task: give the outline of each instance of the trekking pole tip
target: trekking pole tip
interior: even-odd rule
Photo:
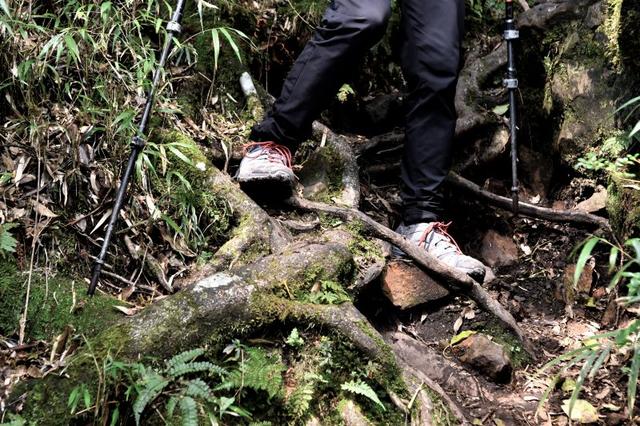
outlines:
[[[93,268],[92,275],[89,287],[87,292],[88,296],[92,297],[94,295],[101,272],[103,262],[99,260],[96,260],[96,261]]]

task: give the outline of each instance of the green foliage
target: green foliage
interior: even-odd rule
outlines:
[[[27,425],[27,422],[19,415],[12,413],[8,413],[7,419],[1,423],[0,424],[2,426],[23,426]]]
[[[628,412],[632,419],[636,398],[638,377],[640,369],[640,342],[639,338],[640,320],[636,319],[624,327],[613,331],[596,335],[584,340],[582,346],[553,359],[542,368],[543,371],[560,365],[561,371],[546,392],[540,403],[544,403],[562,373],[577,365],[581,366],[569,400],[568,410],[570,414],[587,379],[593,379],[609,358],[614,352],[631,353],[629,365],[621,367],[621,373],[628,377],[627,396]],[[588,260],[597,244],[601,243],[609,246],[609,272],[615,272],[608,287],[625,286],[628,294],[619,300],[625,307],[632,307],[640,303],[640,238],[630,239],[621,247],[616,246],[601,238],[592,237],[583,243],[578,256],[575,279],[579,278]]]
[[[576,168],[580,169],[596,171],[605,171],[612,175],[627,179],[634,179],[637,174],[638,166],[640,166],[640,154],[633,152],[637,150],[638,142],[640,142],[640,120],[633,120],[633,118],[638,116],[638,111],[640,107],[640,96],[631,99],[616,109],[615,113],[625,113],[621,118],[623,123],[628,123],[632,125],[631,131],[621,133],[613,136],[605,140],[601,147],[594,151],[590,151],[583,157],[578,159]]]
[[[375,392],[368,384],[361,380],[359,381],[352,381],[341,384],[341,389],[355,394],[364,396],[377,404],[383,411],[385,410],[385,406],[384,406]]]
[[[355,96],[355,92],[353,88],[349,85],[347,84],[343,84],[336,95],[338,100],[343,103],[344,103],[351,97]]]
[[[309,293],[307,298],[311,303],[322,304],[327,304],[338,305],[350,301],[351,299],[347,292],[343,288],[341,284],[333,281],[322,280],[324,281],[320,281],[320,287],[317,291]]]
[[[299,348],[303,346],[305,342],[303,338],[300,335],[297,329],[298,328],[293,328],[290,334],[285,341],[286,344],[294,348]]]
[[[237,343],[234,350],[238,352],[234,358],[242,360],[237,369],[233,370],[229,376],[229,380],[238,388],[248,387],[256,391],[265,391],[270,399],[276,397],[281,391],[283,382],[282,379],[282,373],[286,370],[278,354],[266,352],[264,349],[256,347],[246,347]]]
[[[10,253],[14,253],[17,245],[17,241],[10,232],[10,230],[18,226],[17,224],[13,223],[5,223],[0,225],[0,256],[5,257]]]
[[[68,404],[72,413],[79,413],[93,407],[113,406],[102,415],[111,418],[111,424],[120,424],[132,419],[120,419],[120,413],[130,413],[136,424],[146,424],[148,417],[157,412],[182,425],[198,425],[205,421],[210,424],[224,423],[229,418],[252,418],[251,413],[237,404],[241,397],[245,400],[252,395],[261,398],[263,394],[270,401],[282,394],[282,375],[285,368],[278,356],[261,348],[246,346],[236,341],[225,349],[225,368],[209,360],[207,350],[200,348],[185,351],[160,364],[130,363],[120,362],[108,356],[99,375],[104,383],[102,394],[92,398],[87,384],[81,384],[72,390],[68,398]]]

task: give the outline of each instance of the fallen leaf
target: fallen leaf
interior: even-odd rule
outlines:
[[[114,306],[114,308],[124,313],[125,315],[130,316],[134,315],[143,307],[137,307],[129,308],[122,306]]]
[[[457,333],[461,327],[463,323],[463,317],[461,316],[459,317],[458,317],[453,326],[453,329],[454,333]]]
[[[575,400],[575,402],[572,408],[571,412],[569,412],[570,400],[566,399],[567,400],[563,400],[562,409],[565,414],[570,417],[571,420],[580,423],[593,423],[598,421],[598,413],[595,407],[585,400],[579,399]]]
[[[455,345],[460,342],[477,333],[478,332],[470,330],[466,330],[461,332],[453,337],[452,338],[449,344],[451,346]]]
[[[36,212],[40,215],[45,217],[52,218],[58,217],[58,215],[54,213],[48,208],[45,205],[38,202],[34,202],[34,208]]]

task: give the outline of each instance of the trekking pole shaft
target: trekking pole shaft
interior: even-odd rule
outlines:
[[[174,13],[171,20],[167,25],[167,35],[159,63],[154,73],[152,84],[147,95],[146,103],[136,136],[131,139],[131,151],[126,168],[122,176],[103,242],[100,253],[94,263],[91,280],[88,291],[88,295],[92,296],[94,294],[108,250],[113,232],[121,209],[126,197],[126,190],[138,156],[145,146],[144,136],[148,122],[150,118],[157,89],[162,75],[162,71],[165,65],[172,47],[174,35],[181,32],[180,24],[185,4],[185,0],[178,0]]]
[[[506,78],[504,82],[509,91],[509,106],[510,114],[509,125],[510,129],[511,151],[512,181],[511,194],[512,192],[512,207],[515,214],[518,214],[519,194],[519,186],[517,168],[518,157],[517,156],[517,106],[516,91],[518,87],[517,75],[515,66],[514,41],[519,38],[519,34],[515,27],[513,15],[513,0],[506,0],[505,9],[506,13],[504,37],[507,44],[507,69]]]

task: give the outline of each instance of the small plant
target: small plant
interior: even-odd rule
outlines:
[[[581,366],[568,403],[567,412],[570,417],[575,406],[585,381],[594,378],[598,372],[605,364],[609,357],[615,353],[622,354],[628,354],[628,365],[621,367],[621,373],[628,378],[627,385],[627,409],[631,419],[633,415],[637,391],[637,384],[640,368],[640,320],[635,319],[624,327],[607,333],[598,334],[583,341],[581,347],[557,357],[542,367],[541,371],[557,366],[561,366],[560,372],[556,376],[540,401],[540,405],[544,404],[553,388],[558,382],[560,376],[574,366]],[[620,298],[619,303],[623,306],[630,308],[640,302],[640,238],[630,239],[621,247],[616,246],[601,238],[594,237],[585,241],[582,246],[577,261],[574,279],[575,286],[595,246],[599,243],[610,245],[609,260],[609,272],[612,273],[621,264],[613,276],[609,285],[609,289],[625,284],[628,291],[626,296]]]
[[[308,295],[308,299],[311,303],[322,304],[327,304],[338,305],[350,301],[351,299],[348,294],[339,283],[332,281],[320,281],[320,286],[317,291],[313,291]]]
[[[285,341],[286,344],[294,348],[299,348],[303,346],[305,342],[303,338],[299,335],[297,328],[293,328],[290,334]]]
[[[364,396],[375,403],[384,411],[386,410],[384,406],[375,392],[368,384],[361,380],[355,381],[354,380],[341,384],[341,390],[349,392],[359,395]]]
[[[249,390],[270,400],[280,396],[284,366],[278,356],[258,347],[249,347],[235,341],[222,351],[226,356],[223,367],[206,359],[206,349],[198,348],[183,352],[159,365],[149,365],[142,362],[126,363],[107,357],[103,369],[98,373],[101,379],[100,396],[94,397],[86,384],[80,384],[72,390],[68,398],[68,405],[72,413],[79,415],[95,408],[96,418],[105,417],[104,423],[120,424],[120,412],[131,413],[136,425],[145,423],[145,416],[154,412],[171,419],[179,420],[181,424],[187,426],[201,424],[204,419],[207,424],[216,424],[220,421],[235,418],[251,419],[251,413],[239,405],[240,399],[250,397]],[[123,410],[120,404],[130,404],[130,409]],[[102,406],[109,409],[97,413]]]
[[[5,258],[9,253],[13,253],[16,251],[17,241],[10,232],[10,230],[18,226],[17,224],[13,223],[5,223],[0,225],[0,257]]]

